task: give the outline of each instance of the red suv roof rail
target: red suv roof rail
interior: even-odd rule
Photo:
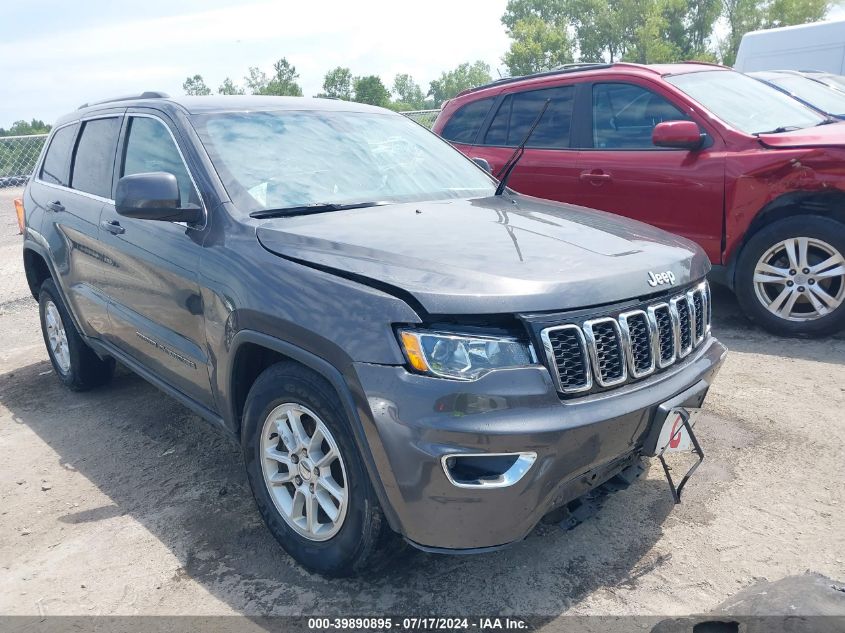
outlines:
[[[467,89],[456,95],[458,97],[491,87],[513,83],[536,78],[547,77],[583,71],[598,69],[610,68],[613,64],[603,63],[582,62],[580,63],[565,64],[552,69],[552,70],[512,77],[505,77],[477,87]]]

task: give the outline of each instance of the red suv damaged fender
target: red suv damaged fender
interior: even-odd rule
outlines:
[[[724,67],[705,64],[639,65],[621,63],[563,68],[531,76],[501,80],[464,93],[446,103],[432,128],[471,158],[484,158],[498,174],[547,98],[552,101],[508,184],[517,192],[617,213],[656,225],[700,243],[714,264],[714,277],[734,289],[746,314],[772,331],[787,335],[822,335],[843,328],[845,316],[845,123],[837,123],[772,88]],[[697,140],[690,122],[697,126],[701,137]]]

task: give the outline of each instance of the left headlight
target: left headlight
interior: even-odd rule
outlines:
[[[536,357],[531,346],[515,338],[480,336],[417,330],[399,330],[399,338],[410,365],[419,372],[446,378],[461,380],[473,380],[494,369],[525,366],[537,364]]]

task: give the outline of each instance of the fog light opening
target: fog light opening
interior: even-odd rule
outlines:
[[[505,487],[513,485],[521,479],[533,464],[536,458],[536,453],[514,453],[496,454],[485,453],[479,454],[446,455],[442,459],[443,469],[452,484],[459,487],[472,488],[486,488]]]

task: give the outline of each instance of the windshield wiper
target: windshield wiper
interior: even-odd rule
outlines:
[[[501,196],[507,187],[507,183],[511,174],[524,153],[526,145],[530,138],[550,104],[550,99],[546,99],[539,113],[530,127],[522,141],[502,168],[499,174],[500,181],[495,192],[495,196]]]
[[[816,123],[816,127],[835,123],[840,122],[840,120],[836,118],[830,117],[817,124]]]
[[[273,209],[265,209],[251,212],[248,216],[259,219],[296,216],[352,209],[380,206],[388,204],[387,202],[373,201],[368,202],[348,203],[318,203]]]
[[[794,126],[780,126],[776,128],[771,130],[758,132],[754,133],[755,136],[759,136],[765,134],[777,134],[802,129],[801,127],[792,125]]]

